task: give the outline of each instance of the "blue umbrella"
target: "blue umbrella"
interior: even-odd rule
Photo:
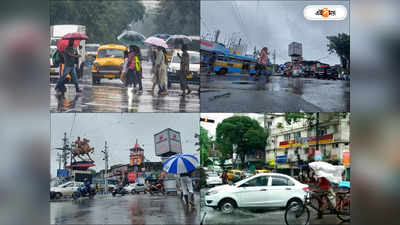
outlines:
[[[197,165],[199,164],[199,160],[194,156],[189,154],[184,154],[180,153],[169,157],[163,165],[163,170],[169,173],[174,174],[178,174],[187,173],[192,171],[196,169]]]

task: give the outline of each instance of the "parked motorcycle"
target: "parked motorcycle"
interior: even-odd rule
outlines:
[[[117,188],[116,188],[112,191],[112,195],[114,198],[117,194],[121,194],[119,195],[123,196],[127,194],[129,194],[129,192],[121,186]]]
[[[87,190],[87,188],[86,187],[82,185],[83,186],[79,186],[72,194],[73,199],[75,200],[81,197],[89,197],[89,199],[91,199],[96,195],[96,191],[93,189]]]

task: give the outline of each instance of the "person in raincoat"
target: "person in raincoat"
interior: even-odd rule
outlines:
[[[180,69],[179,73],[180,81],[180,85],[182,92],[182,96],[184,96],[186,95],[185,91],[188,90],[187,93],[188,94],[192,93],[187,83],[187,76],[190,72],[189,67],[190,63],[190,59],[189,55],[187,51],[187,46],[183,44],[181,49],[182,51],[182,57],[179,53],[177,54],[180,59]]]
[[[192,179],[192,172],[187,172],[189,173],[184,173],[180,174],[180,183],[184,198],[185,204],[193,204],[194,202],[193,186]]]
[[[154,82],[159,85],[161,89],[159,92],[160,95],[166,95],[168,94],[167,87],[167,67],[168,61],[166,57],[166,52],[165,48],[161,47],[158,47],[156,55],[156,59],[155,63],[156,69],[156,80],[153,79],[153,90],[152,88],[153,92],[155,87]]]

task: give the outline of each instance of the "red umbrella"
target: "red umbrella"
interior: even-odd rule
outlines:
[[[88,36],[86,34],[75,32],[77,33],[69,33],[65,35],[59,40],[57,44],[57,48],[60,52],[64,52],[69,43],[69,40],[74,40],[73,48],[77,48],[79,45],[81,40],[88,40]]]
[[[87,35],[83,33],[77,32],[74,33],[69,33],[63,36],[62,38],[65,39],[82,40],[87,40],[89,39]]]

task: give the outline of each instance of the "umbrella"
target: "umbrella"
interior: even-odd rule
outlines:
[[[89,39],[87,35],[83,33],[77,32],[74,33],[69,33],[63,36],[62,38],[65,39],[82,40],[87,40]]]
[[[81,40],[88,40],[88,36],[87,35],[83,33],[76,32],[74,33],[69,33],[63,36],[57,43],[57,48],[60,52],[64,52],[66,47],[68,46],[70,40],[74,40],[73,48],[77,48],[79,45]]]
[[[69,41],[70,40],[66,39],[61,38],[57,43],[57,48],[60,52],[64,52],[69,43]],[[79,45],[81,40],[74,40],[73,47],[73,48],[77,48]]]
[[[195,156],[188,154],[184,154],[180,153],[172,156],[166,160],[166,161],[163,165],[163,170],[169,173],[175,174],[179,174],[191,172],[191,171],[195,170],[199,162],[197,158]]]
[[[137,32],[133,31],[125,31],[116,38],[124,44],[129,46],[132,45],[142,46],[144,44],[145,36]]]
[[[164,40],[156,37],[151,37],[147,38],[144,42],[148,44],[161,47],[166,48],[168,48],[168,46]]]
[[[185,45],[190,43],[192,40],[191,38],[185,35],[174,35],[170,37],[166,40],[167,45],[171,47],[176,48],[181,47],[181,45],[185,44]]]

